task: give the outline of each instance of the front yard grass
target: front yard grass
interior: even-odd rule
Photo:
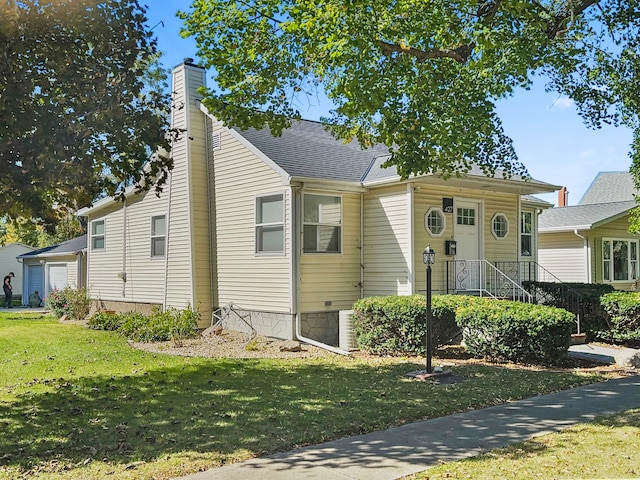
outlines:
[[[613,416],[600,418],[593,422],[579,425],[560,432],[539,437],[462,461],[447,463],[406,478],[413,480],[462,479],[489,480],[500,478],[519,480],[528,480],[534,478],[638,478],[640,474],[640,454],[637,449],[640,442],[640,409],[635,409]]]
[[[33,315],[1,313],[0,326],[0,480],[21,477],[47,478],[119,479],[168,478],[297,447],[527,397],[603,380],[609,374],[594,370],[520,368],[450,361],[452,373],[465,379],[461,384],[438,385],[410,380],[404,374],[424,367],[422,358],[348,358],[337,356],[312,360],[274,359],[241,360],[176,357],[131,349],[124,338],[111,332],[95,331]]]

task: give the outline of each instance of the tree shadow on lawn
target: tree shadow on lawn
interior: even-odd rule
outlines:
[[[533,395],[573,384],[589,383],[584,377],[571,372],[511,371],[499,367],[472,365],[455,367],[455,374],[466,378],[465,383],[439,386],[409,380],[403,375],[422,366],[414,363],[387,364],[300,362],[275,362],[268,360],[204,360],[198,364],[144,371],[125,376],[102,377],[98,376],[32,380],[29,384],[4,389],[15,397],[0,403],[0,464],[20,469],[28,469],[50,461],[77,464],[90,458],[116,464],[143,460],[147,462],[179,452],[219,452],[220,463],[237,458],[240,448],[258,456],[414,421]]]

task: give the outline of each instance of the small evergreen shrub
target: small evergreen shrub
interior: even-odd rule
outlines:
[[[147,342],[176,340],[195,336],[197,332],[197,323],[200,315],[197,310],[189,308],[182,310],[171,308],[164,312],[157,308],[149,317],[137,312],[129,312],[121,314],[107,313],[103,312],[95,314],[89,321],[89,327],[99,330],[107,330],[116,331],[131,340],[139,342]]]
[[[538,364],[555,364],[566,357],[575,320],[575,316],[571,313],[559,308],[508,301],[484,300],[457,308],[456,321],[463,330],[463,338],[468,352],[474,356],[496,361],[507,361]]]
[[[52,310],[57,317],[61,317],[65,314],[69,319],[82,320],[88,316],[90,308],[90,301],[84,288],[76,289],[70,287],[66,287],[61,290],[53,290],[46,300],[47,307]]]
[[[640,292],[616,292],[604,295],[601,299],[601,304],[607,315],[609,325],[609,329],[604,329],[596,332],[595,337],[599,340],[631,347],[640,347]]]
[[[358,300],[354,305],[354,332],[359,348],[378,355],[423,355],[426,351],[426,300],[424,295],[417,294],[410,296],[369,297]],[[446,295],[446,296],[432,296],[432,338],[434,348],[448,342],[459,334],[460,330],[455,321],[455,310],[459,304],[471,301],[472,297]]]

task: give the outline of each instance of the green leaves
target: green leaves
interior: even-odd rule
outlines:
[[[489,174],[501,169],[508,175],[525,173],[495,111],[495,101],[510,96],[515,88],[530,86],[532,73],[543,72],[551,78],[550,87],[573,98],[589,126],[598,127],[602,122],[621,123],[637,128],[638,19],[640,8],[639,0],[528,1],[406,0],[380,0],[364,4],[343,0],[254,0],[239,2],[218,0],[194,2],[191,12],[181,14],[186,26],[182,34],[195,36],[205,65],[214,69],[220,91],[208,91],[204,104],[228,125],[261,127],[266,123],[277,133],[288,121],[282,117],[298,117],[321,87],[336,107],[327,120],[335,136],[348,140],[356,137],[364,146],[383,142],[394,154],[387,164],[396,166],[402,177],[436,171],[449,175],[467,170],[476,163]]]
[[[154,185],[156,179],[142,173],[142,167],[159,145],[168,148],[167,133],[169,100],[163,92],[164,75],[159,68],[155,45],[146,29],[144,10],[137,1],[93,0],[56,0],[49,2],[6,0],[0,4],[0,96],[0,161],[4,170],[0,180],[0,210],[13,217],[19,216],[40,218],[50,223],[55,221],[57,207],[65,207],[62,212],[89,205],[99,195],[112,194],[135,182]],[[154,161],[166,170],[169,163],[167,159],[159,158]]]

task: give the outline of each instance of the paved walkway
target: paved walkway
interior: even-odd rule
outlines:
[[[343,439],[214,469],[185,477],[181,480],[243,480],[252,478],[286,480],[312,479],[333,480],[391,480],[424,470],[441,462],[448,462],[474,456],[492,449],[505,446],[592,420],[597,417],[640,407],[640,376],[631,376],[492,407],[424,421],[382,431]]]

